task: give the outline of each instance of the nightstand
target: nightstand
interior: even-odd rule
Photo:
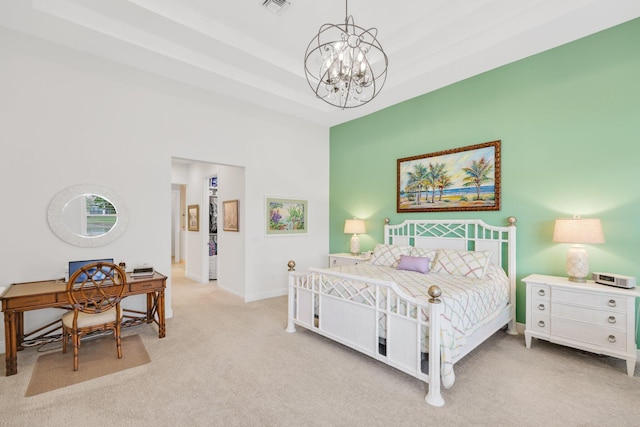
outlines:
[[[626,289],[597,284],[591,280],[584,283],[570,282],[567,278],[534,274],[521,279],[526,283],[526,319],[525,340],[527,349],[531,347],[532,337],[571,347],[626,360],[628,376],[633,377],[637,357],[635,311],[635,298],[640,297],[640,288]]]
[[[367,253],[359,255],[353,255],[349,253],[337,253],[333,254],[329,254],[329,267],[332,267],[348,265],[356,265],[362,263],[366,263],[370,261],[371,255]]]

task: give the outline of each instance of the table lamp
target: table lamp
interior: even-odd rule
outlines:
[[[360,253],[360,244],[358,234],[362,234],[366,233],[365,224],[363,220],[355,219],[349,219],[345,221],[344,230],[344,234],[353,234],[350,243],[350,252],[352,255],[356,255]]]
[[[561,218],[556,220],[553,235],[553,241],[560,243],[570,243],[572,244],[567,253],[566,267],[569,280],[580,283],[585,282],[589,272],[588,258],[588,254],[582,244],[596,244],[605,242],[600,219],[586,218],[580,218],[580,215],[573,218]]]

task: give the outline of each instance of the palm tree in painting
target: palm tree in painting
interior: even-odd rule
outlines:
[[[442,201],[444,190],[454,185],[453,184],[453,183],[450,176],[448,174],[446,170],[443,170],[442,174],[441,174],[437,183],[438,188],[439,192],[439,201]]]
[[[463,180],[463,186],[467,187],[476,186],[477,195],[476,200],[480,200],[480,190],[483,183],[491,181],[493,179],[488,175],[493,169],[493,165],[483,157],[478,161],[472,161],[471,167],[463,168],[462,169],[467,176]]]
[[[416,188],[418,193],[416,199],[415,203],[416,205],[420,203],[421,196],[422,190],[425,184],[425,179],[428,173],[426,167],[422,163],[418,163],[414,165],[414,172],[406,172],[409,176],[408,187]]]
[[[429,171],[428,175],[429,187],[432,188],[432,192],[431,203],[435,203],[435,195],[436,191],[439,187],[439,183],[443,174],[446,174],[445,167],[445,163],[436,163],[435,165],[429,162]],[[440,198],[441,201],[441,195]]]

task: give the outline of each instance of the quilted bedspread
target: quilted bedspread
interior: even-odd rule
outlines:
[[[502,269],[490,263],[483,279],[433,273],[424,274],[387,267],[367,264],[333,267],[331,270],[349,274],[392,282],[396,283],[402,292],[427,306],[429,297],[426,290],[432,285],[438,285],[442,291],[443,314],[441,322],[442,329],[441,336],[441,375],[443,387],[449,388],[454,384],[453,362],[467,339],[481,326],[495,317],[498,313],[509,302],[509,279]]]

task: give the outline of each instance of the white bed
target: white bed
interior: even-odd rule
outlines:
[[[428,383],[429,389],[425,399],[432,406],[442,406],[441,384],[448,389],[455,381],[454,364],[505,325],[509,334],[516,334],[515,319],[516,272],[515,265],[515,218],[508,217],[509,226],[491,226],[480,220],[409,220],[397,225],[384,224],[384,244],[377,245],[370,263],[328,269],[312,268],[306,273],[293,271],[294,263],[290,262],[287,332],[294,332],[298,325],[348,346]],[[430,271],[426,274],[403,269],[413,261],[423,264],[428,263]],[[398,266],[399,254],[405,255],[399,271]]]

